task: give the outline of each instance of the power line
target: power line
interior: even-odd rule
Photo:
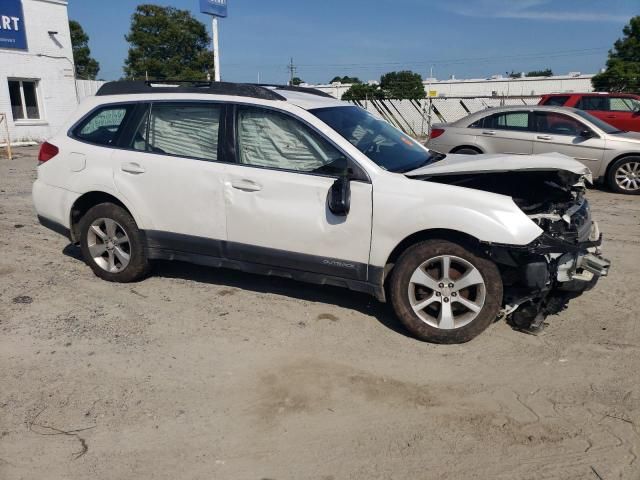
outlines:
[[[480,57],[472,57],[448,59],[430,60],[411,60],[400,62],[381,62],[359,63],[332,63],[300,64],[293,66],[297,70],[300,68],[342,68],[355,67],[363,69],[384,67],[391,66],[405,66],[412,65],[416,66],[433,65],[445,66],[450,65],[480,63],[486,63],[490,61],[501,61],[519,59],[524,59],[528,60],[566,57],[571,56],[588,56],[607,52],[609,48],[603,47],[579,49],[559,51],[534,53],[515,55],[507,55]],[[282,68],[282,64],[265,64],[261,65],[252,65],[252,67],[263,68],[267,69],[272,68]],[[247,67],[247,64],[225,64],[225,67]],[[290,69],[293,63],[293,59],[291,59],[291,64],[286,68]]]

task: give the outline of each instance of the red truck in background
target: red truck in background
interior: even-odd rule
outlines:
[[[583,110],[623,131],[631,131],[640,132],[640,95],[617,93],[560,93],[544,95],[538,105],[559,106],[570,107]]]

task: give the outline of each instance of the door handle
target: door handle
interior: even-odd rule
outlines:
[[[615,115],[608,115],[607,118],[609,118],[614,119],[618,117]]]
[[[536,138],[540,140],[552,140],[552,137],[548,135],[538,135]]]
[[[493,136],[497,134],[496,133],[495,131],[483,131],[482,134],[485,135]]]
[[[246,179],[240,180],[235,180],[231,182],[231,186],[235,189],[247,192],[256,192],[262,190],[262,186],[254,181]]]
[[[128,173],[135,174],[141,174],[145,172],[145,170],[142,166],[137,163],[132,162],[129,162],[121,164],[121,170]]]

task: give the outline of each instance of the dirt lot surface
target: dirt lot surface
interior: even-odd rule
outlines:
[[[16,161],[0,160],[0,479],[391,479],[640,479],[640,328],[637,308],[640,268],[640,199],[591,189],[589,196],[606,237],[605,253],[614,263],[612,275],[553,319],[542,337],[519,334],[500,321],[470,344],[441,347],[416,341],[406,335],[387,307],[366,296],[339,289],[182,264],[160,263],[153,277],[133,285],[110,284],[95,277],[66,239],[38,225],[29,194],[35,175],[35,149],[19,149]]]

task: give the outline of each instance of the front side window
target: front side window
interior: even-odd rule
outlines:
[[[640,110],[640,101],[629,97],[611,97],[610,100],[610,110],[615,111],[628,112],[632,112]]]
[[[126,116],[134,108],[130,105],[120,105],[104,107],[96,111],[86,119],[75,129],[74,134],[77,138],[87,142],[99,145],[110,145],[114,144]]]
[[[343,175],[347,169],[347,160],[345,156],[325,139],[309,127],[298,120],[282,113],[267,109],[242,107],[238,109],[237,126],[238,161],[242,164],[308,173],[314,173],[328,175]]]
[[[14,121],[25,120],[37,120],[41,119],[38,96],[38,81],[34,80],[8,80],[12,114]]]
[[[202,104],[153,104],[149,115],[145,116],[134,136],[131,147],[137,150],[211,161],[218,161],[219,132],[221,113],[221,106],[213,104],[204,103]]]
[[[578,136],[583,131],[589,129],[584,124],[573,118],[566,115],[554,112],[536,112],[534,126],[536,132],[560,135]]]
[[[492,129],[526,131],[528,130],[528,126],[529,116],[528,112],[510,112],[506,113],[502,113],[493,115],[485,118],[483,124],[483,128]]]

